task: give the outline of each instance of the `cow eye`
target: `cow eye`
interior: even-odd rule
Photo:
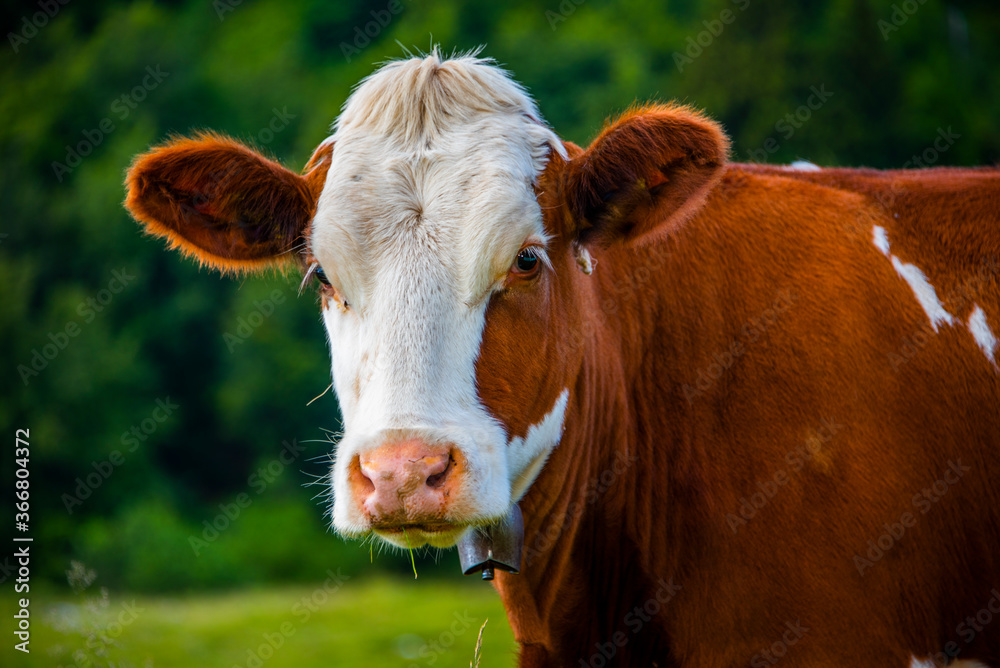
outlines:
[[[535,273],[540,265],[540,261],[536,250],[530,246],[521,250],[516,257],[512,270],[516,274],[529,275]]]
[[[331,284],[328,279],[324,271],[321,267],[317,266],[314,272],[315,277],[326,287],[331,287]]]

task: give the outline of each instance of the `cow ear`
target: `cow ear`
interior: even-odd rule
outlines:
[[[674,105],[654,105],[632,110],[608,125],[584,152],[570,161],[565,172],[564,189],[581,243],[595,243],[606,246],[618,240],[632,240],[656,228],[676,229],[701,206],[707,194],[721,176],[730,144],[720,126],[691,108]]]
[[[255,270],[295,262],[296,249],[309,225],[330,164],[332,142],[321,145],[308,164],[304,175],[296,174],[236,141],[219,135],[205,133],[192,138],[175,138],[136,158],[128,172],[126,207],[149,233],[166,238],[171,246],[222,272]]]

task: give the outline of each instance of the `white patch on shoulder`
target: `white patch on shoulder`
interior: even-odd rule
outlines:
[[[940,324],[954,325],[955,319],[944,307],[926,276],[917,266],[910,263],[903,263],[898,257],[891,255],[889,241],[885,229],[879,226],[873,226],[873,243],[883,254],[890,258],[893,266],[897,273],[909,284],[930,322],[933,331],[937,332]]]
[[[939,324],[956,325],[956,319],[944,307],[926,276],[919,268],[912,264],[903,262],[890,253],[890,246],[886,230],[879,226],[873,226],[873,243],[884,255],[890,259],[895,270],[910,286],[929,319],[933,331],[937,333]],[[985,313],[978,304],[975,304],[968,318],[967,326],[976,343],[993,366],[1000,371],[997,361],[998,339],[988,324]]]
[[[789,164],[788,168],[792,170],[799,171],[816,172],[822,170],[819,166],[809,161],[797,160]]]
[[[937,333],[939,324],[954,325],[954,317],[946,311],[938,297],[935,289],[930,283],[924,273],[916,265],[901,262],[897,257],[892,256],[892,263],[897,273],[907,281],[930,321],[932,329]]]
[[[879,226],[873,226],[873,243],[882,253],[888,257],[890,256],[890,248],[886,230]]]
[[[977,303],[971,313],[968,320],[968,327],[977,344],[992,364],[997,368],[996,354],[998,345],[998,341],[987,322],[985,313]]]
[[[552,409],[542,420],[530,427],[525,437],[514,437],[508,445],[508,456],[512,470],[521,471],[520,475],[512,481],[511,498],[514,503],[518,502],[523,495],[534,482],[549,456],[561,439],[569,393],[568,389],[564,389],[557,399]]]

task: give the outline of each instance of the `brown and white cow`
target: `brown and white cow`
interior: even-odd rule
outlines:
[[[525,91],[488,60],[430,56],[386,64],[359,86],[301,176],[215,134],[173,140],[136,159],[128,175],[128,208],[148,229],[201,262],[228,273],[299,264],[318,284],[345,430],[332,471],[333,526],[346,537],[376,535],[394,545],[452,546],[471,528],[497,522],[519,502],[525,519],[522,574],[500,573],[497,583],[526,666],[817,666],[1000,665],[1000,358],[1000,172],[988,168],[888,172],[727,164],[728,141],[718,125],[687,106],[655,105],[631,110],[606,127],[586,150],[561,140],[545,125]]]

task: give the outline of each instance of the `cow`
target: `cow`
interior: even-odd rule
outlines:
[[[345,427],[330,474],[333,528],[348,538],[375,536],[391,545],[448,547],[505,523],[517,507],[524,519],[520,561],[494,579],[517,641],[520,666],[880,666],[1000,665],[1000,352],[1000,172],[989,167],[885,171],[728,163],[729,141],[721,126],[696,109],[678,104],[636,105],[609,122],[586,149],[557,137],[523,88],[492,61],[473,55],[445,58],[433,53],[384,64],[359,85],[300,175],[218,133],[174,138],[136,158],[127,173],[127,208],[147,231],[201,263],[228,274],[298,266],[317,291],[331,348],[332,376]]]

